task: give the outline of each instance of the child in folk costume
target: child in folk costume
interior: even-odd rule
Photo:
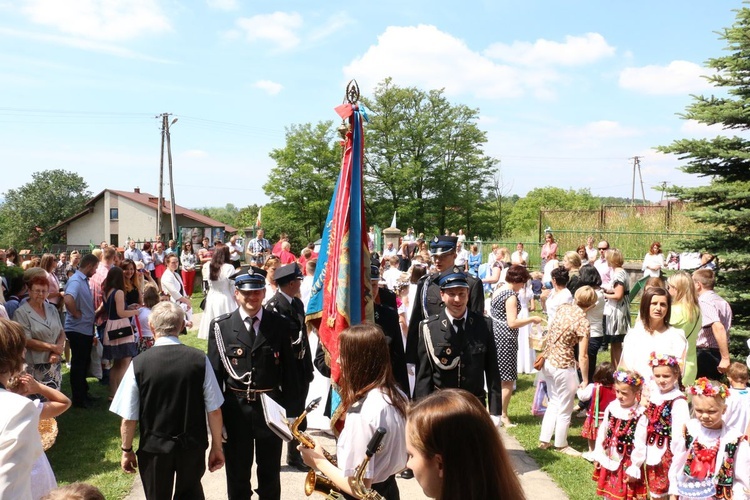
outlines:
[[[705,499],[746,500],[750,498],[750,450],[747,440],[740,431],[728,429],[721,419],[726,410],[727,387],[722,384],[700,377],[688,391],[692,396],[694,416],[684,427],[684,431],[674,436],[672,443],[673,460],[669,472],[670,486],[669,493],[680,499]]]
[[[586,418],[581,432],[581,436],[588,439],[588,452],[582,454],[583,458],[589,461],[593,461],[593,453],[596,441],[598,428],[603,420],[605,410],[610,403],[615,400],[614,379],[615,366],[606,361],[599,364],[596,368],[593,375],[593,383],[585,387],[578,389],[577,396],[581,402],[589,401]]]
[[[657,354],[652,352],[650,358],[653,375],[652,387],[648,404],[644,413],[647,428],[645,435],[637,431],[635,447],[633,452],[631,469],[625,472],[639,479],[640,465],[646,464],[646,482],[651,498],[663,498],[669,495],[669,482],[668,473],[673,457],[670,447],[674,436],[680,433],[690,418],[688,403],[681,387],[681,369],[678,359],[669,355]]]
[[[631,456],[634,446],[636,429],[643,418],[643,407],[638,404],[638,397],[643,387],[644,379],[638,373],[631,371],[619,371],[614,374],[616,399],[609,404],[605,411],[603,420],[598,432],[593,457],[595,461],[595,469],[593,478],[597,483],[597,495],[612,500],[644,500],[648,497],[644,480],[628,476],[625,471],[631,466]],[[641,469],[640,478],[645,477]],[[646,427],[641,423],[641,429]]]

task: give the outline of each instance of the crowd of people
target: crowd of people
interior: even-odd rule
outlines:
[[[56,487],[51,467],[41,467],[45,480],[30,481],[32,465],[43,456],[32,431],[41,419],[57,416],[71,406],[84,410],[92,407],[87,375],[96,374],[109,385],[111,410],[121,417],[122,470],[140,473],[147,498],[202,497],[202,473],[226,466],[228,499],[246,499],[252,495],[250,468],[257,462],[257,493],[261,499],[281,498],[282,439],[266,424],[265,399],[273,399],[292,417],[304,411],[314,370],[330,378],[332,362],[340,366],[337,462],[332,462],[319,446],[312,448],[295,439],[287,445],[286,464],[302,471],[317,469],[348,499],[377,494],[386,499],[400,498],[395,477],[413,478],[431,498],[525,498],[497,429],[515,426],[508,411],[519,373],[533,374],[547,401],[539,433],[539,448],[593,461],[597,493],[607,498],[690,497],[698,489],[705,498],[746,498],[750,487],[750,402],[747,367],[730,361],[728,345],[732,309],[715,291],[714,258],[691,274],[683,269],[663,278],[668,264],[655,241],[642,263],[646,282],[637,319],[630,319],[631,280],[621,250],[592,239],[561,256],[553,234],[545,233],[540,269],[530,269],[527,249],[520,242],[513,252],[495,245],[486,264],[462,232],[426,238],[410,229],[399,243],[388,242],[379,255],[373,228],[368,235],[373,258],[371,273],[376,323],[353,326],[339,334],[338,359],[330,359],[320,343],[313,353],[309,341],[316,329],[304,317],[318,260],[313,243],[295,255],[285,234],[272,246],[261,229],[243,248],[233,236],[228,242],[204,240],[196,252],[192,243],[128,242],[124,253],[105,242],[90,254],[46,254],[4,285],[4,305],[0,307],[0,396],[9,400],[3,419],[19,418],[28,436],[28,458],[9,479],[0,466],[0,488],[35,488],[28,498],[42,498]],[[568,433],[575,410],[586,417],[582,434],[590,443],[584,454],[568,445]],[[374,454],[363,473],[356,472],[373,434],[381,427],[387,430],[382,453]],[[183,345],[178,336],[193,326],[208,345],[208,354]],[[200,322],[194,325],[191,298],[197,285],[204,291]],[[60,392],[63,362],[70,365],[71,399]],[[3,254],[7,266],[21,266],[13,249]],[[596,363],[600,350],[609,350],[609,361]],[[136,428],[140,434],[138,454],[132,451]],[[696,419],[690,420],[688,398]],[[730,388],[718,382],[726,375]],[[544,346],[531,345],[541,336]]]

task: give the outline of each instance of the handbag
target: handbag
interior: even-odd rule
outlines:
[[[110,342],[118,340],[134,334],[130,319],[126,318],[117,318],[119,319],[107,319],[104,330],[104,332]],[[108,299],[108,318],[111,316],[111,308],[115,293],[113,292]]]

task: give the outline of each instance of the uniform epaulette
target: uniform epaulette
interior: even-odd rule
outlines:
[[[439,314],[435,314],[433,315],[432,315],[428,318],[422,321],[425,322],[430,322],[438,320],[440,315]]]
[[[215,318],[214,321],[218,322],[221,321],[228,319],[232,314],[233,313],[225,313]]]

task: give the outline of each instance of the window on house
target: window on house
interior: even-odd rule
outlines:
[[[110,208],[110,220],[118,220],[119,218],[119,212],[118,208]]]
[[[110,234],[110,236],[109,240],[110,244],[116,246],[114,247],[119,247],[119,239],[118,234]]]

